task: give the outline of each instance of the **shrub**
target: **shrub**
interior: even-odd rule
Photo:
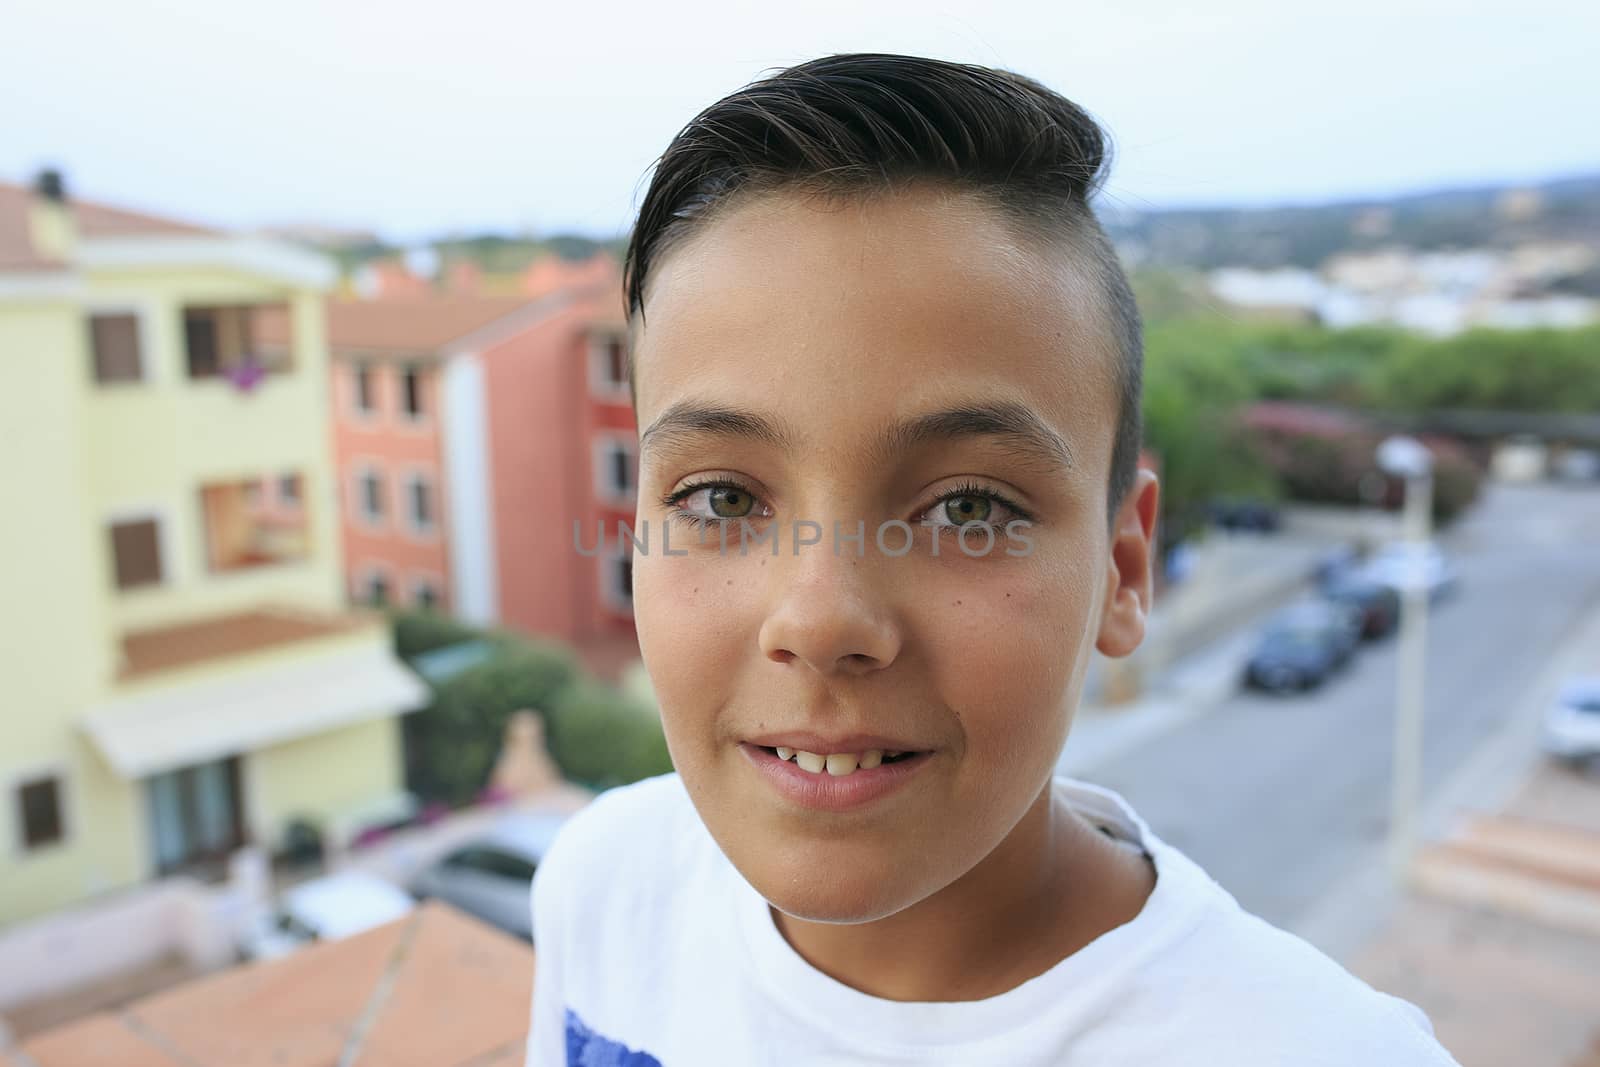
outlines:
[[[659,719],[652,709],[626,698],[610,688],[586,679],[571,686],[556,698],[549,717],[551,754],[567,778],[598,789],[624,784],[672,770],[672,766]]]
[[[395,652],[399,657],[408,662],[421,655],[434,650],[486,636],[484,631],[445,615],[427,611],[401,610],[391,613],[391,623]]]
[[[573,685],[581,676],[575,660],[566,649],[554,645],[527,642],[504,645],[493,657],[436,686],[432,706],[405,718],[409,786],[419,797],[456,806],[468,803],[486,786],[503,741],[507,720],[514,711],[532,707],[545,713],[547,730],[551,726],[550,710],[558,695]]]
[[[1290,500],[1353,506],[1376,504],[1393,509],[1403,502],[1403,484],[1378,470],[1375,452],[1384,435],[1380,431],[1348,416],[1314,409],[1267,404],[1246,411],[1241,419],[1257,436],[1263,456]],[[1482,483],[1482,471],[1458,445],[1445,439],[1425,439],[1434,456],[1433,520],[1441,526],[1450,523],[1475,501]],[[1380,491],[1369,497],[1373,483]]]

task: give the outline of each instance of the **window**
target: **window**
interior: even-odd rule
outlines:
[[[401,378],[402,392],[402,409],[407,417],[416,420],[424,416],[421,373],[418,367],[408,366],[403,369]]]
[[[112,523],[110,527],[116,587],[121,590],[162,583],[163,575],[158,522],[154,518]]]
[[[626,354],[623,342],[616,337],[603,342],[603,354],[607,383],[619,387],[627,386]]]
[[[413,580],[412,601],[415,607],[425,611],[433,611],[438,607],[439,595],[435,583],[429,578],[419,577]]]
[[[536,868],[534,864],[524,859],[496,849],[481,847],[463,849],[453,854],[445,860],[445,866],[521,882],[532,882]]]
[[[406,502],[409,520],[414,530],[425,533],[431,531],[434,526],[434,511],[433,490],[431,479],[419,474],[411,476],[407,481],[406,490]]]
[[[32,850],[62,841],[65,837],[60,780],[55,777],[45,777],[23,782],[18,789],[18,806],[21,823],[21,840],[24,850]]]
[[[287,483],[289,495],[298,500],[301,490],[298,473],[203,485],[199,491],[209,568],[214,574],[306,560],[310,556],[311,532],[305,511],[293,503],[287,506],[264,491],[265,485],[276,484],[281,495]]]
[[[131,314],[102,314],[89,317],[95,381],[101,384],[124,382],[137,382],[142,380],[142,362],[137,315]]]
[[[636,476],[634,450],[632,444],[619,438],[601,439],[596,450],[596,493],[602,499],[621,502],[631,502],[636,491]]]
[[[298,475],[285,475],[280,478],[278,491],[280,504],[297,507],[300,503],[300,481]]]
[[[632,579],[633,561],[630,555],[601,560],[600,578],[604,602],[611,610],[623,614],[632,614]]]
[[[389,604],[391,592],[388,577],[383,571],[375,569],[369,574],[366,591],[366,599],[369,604],[379,607]]]
[[[355,407],[358,414],[373,415],[377,409],[375,394],[372,364],[358,361],[353,368]]]
[[[369,524],[379,524],[384,520],[385,504],[382,479],[377,471],[369,468],[363,471],[358,477],[358,501],[361,517]]]
[[[184,325],[189,377],[194,378],[216,377],[221,371],[216,316],[207,312],[186,311]]]
[[[236,756],[217,761],[182,768],[145,779],[145,800],[155,867],[162,874],[203,864],[214,868],[245,841],[240,761]]]
[[[590,341],[591,365],[591,388],[595,395],[609,400],[626,399],[628,392],[627,363],[627,350],[625,338],[619,335],[593,336]]]

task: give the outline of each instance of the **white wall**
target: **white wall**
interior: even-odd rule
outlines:
[[[454,613],[465,622],[490,626],[499,619],[497,568],[491,491],[484,367],[478,355],[460,353],[447,361],[442,378],[443,450],[450,530],[450,586]]]

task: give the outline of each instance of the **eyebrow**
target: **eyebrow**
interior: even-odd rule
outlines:
[[[1064,438],[1024,404],[1010,402],[963,405],[916,416],[896,424],[885,433],[876,450],[878,460],[888,460],[927,443],[972,438],[995,438],[1009,446],[1020,458],[1040,462],[1047,472],[1071,469],[1074,465],[1071,449]]]
[[[1026,406],[1012,401],[961,405],[908,418],[886,429],[872,450],[874,461],[889,461],[924,444],[968,438],[995,438],[1008,445],[1022,457],[1040,463],[1047,471],[1069,470],[1076,464],[1067,441]],[[640,451],[669,451],[695,437],[745,438],[793,452],[796,437],[781,421],[752,412],[687,400],[673,404],[640,435]]]

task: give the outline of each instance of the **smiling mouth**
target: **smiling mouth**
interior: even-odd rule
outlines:
[[[883,765],[891,765],[915,758],[919,752],[871,749],[858,753],[838,753],[822,754],[780,746],[755,746],[781,760],[793,763],[804,771],[817,776],[846,777],[860,770],[870,770]]]

